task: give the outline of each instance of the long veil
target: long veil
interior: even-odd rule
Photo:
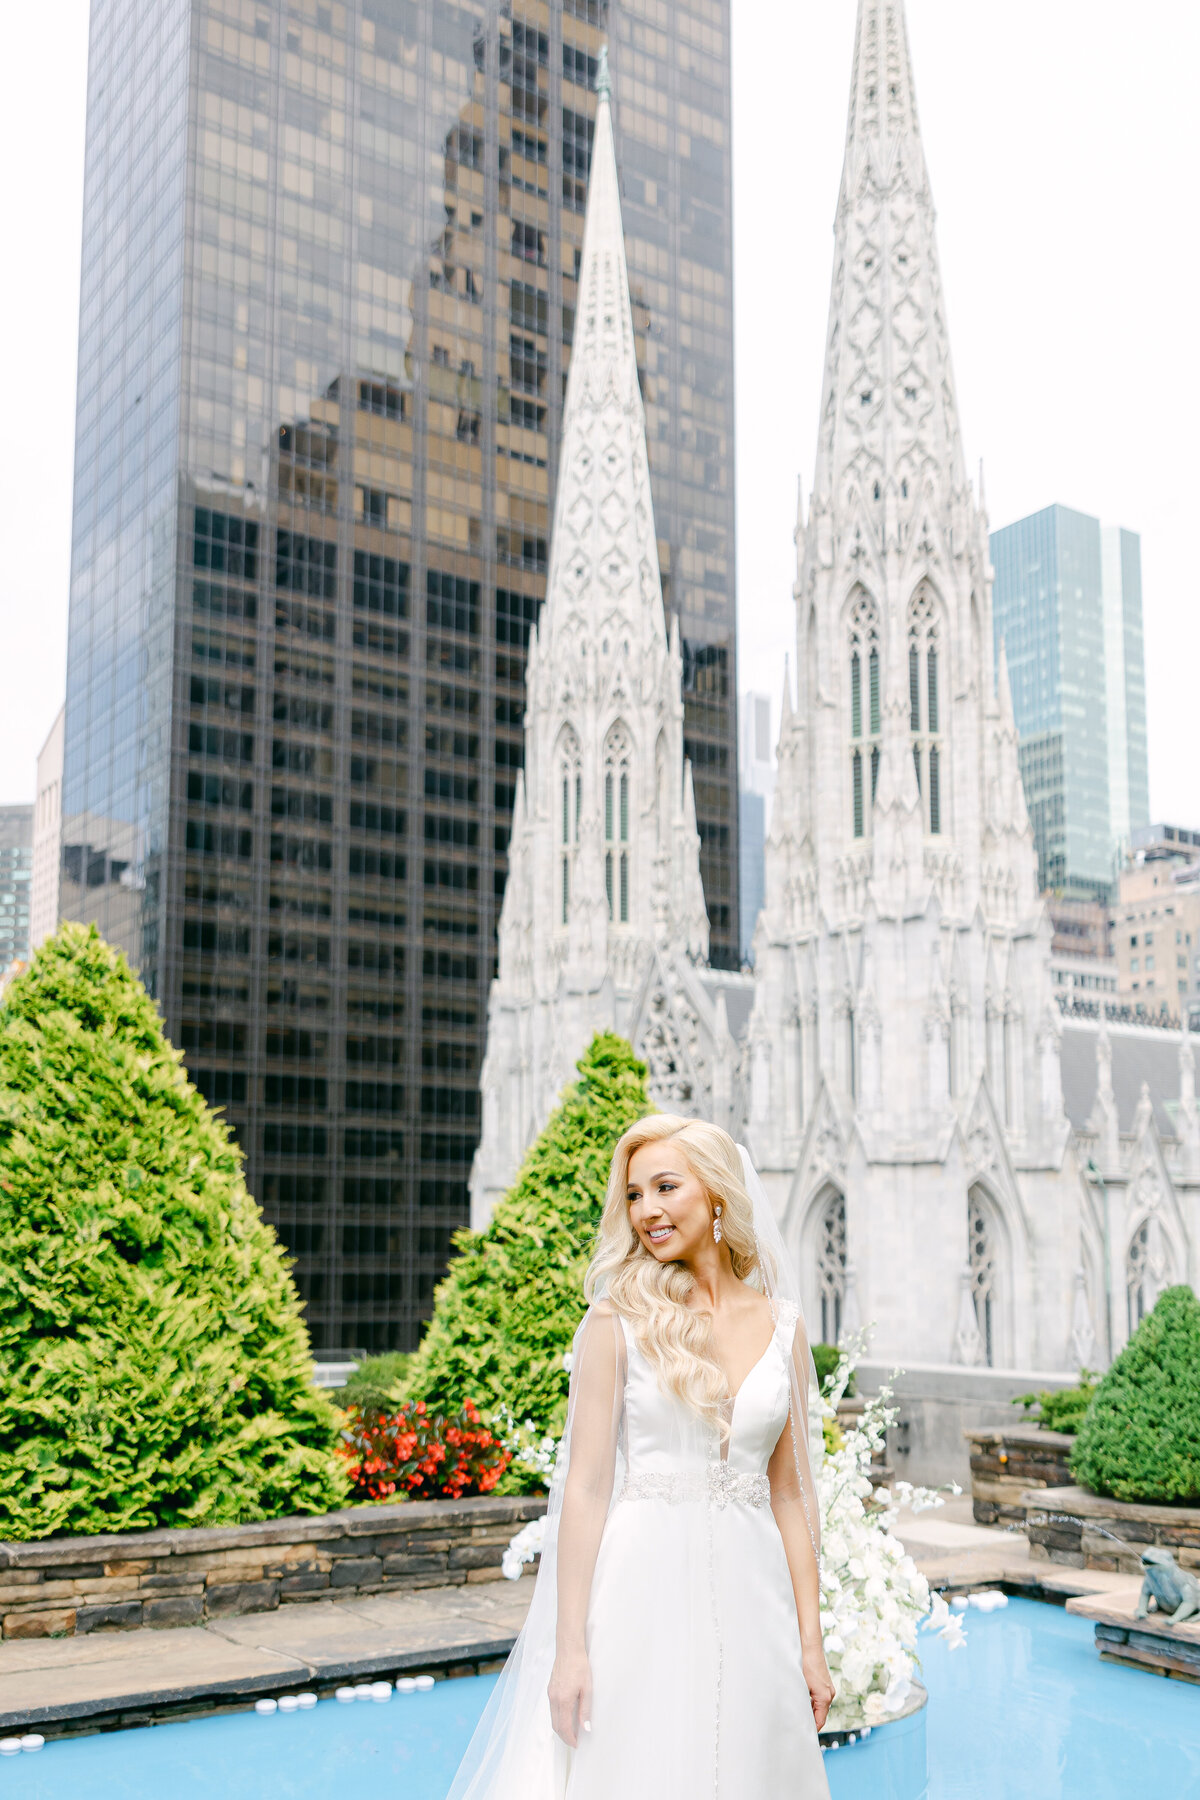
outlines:
[[[554,1661],[560,1579],[590,1582],[594,1557],[586,1569],[560,1569],[559,1535],[573,1457],[577,1476],[571,1484],[572,1543],[586,1540],[598,1548],[607,1517],[621,1492],[625,1471],[624,1396],[627,1346],[619,1318],[596,1297],[574,1336],[567,1418],[550,1487],[543,1542],[533,1598],[522,1631],[492,1693],[447,1796],[447,1800],[564,1800],[572,1753],[552,1730],[547,1689]],[[770,1200],[745,1148],[738,1145],[745,1184],[752,1200],[759,1265],[749,1279],[765,1293],[778,1326],[791,1333],[789,1434],[794,1483],[773,1484],[772,1505],[801,1505],[815,1554],[819,1555],[820,1517],[814,1467],[821,1423],[815,1372],[804,1323],[798,1271],[788,1255]]]

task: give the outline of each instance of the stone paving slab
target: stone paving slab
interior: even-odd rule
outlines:
[[[431,1660],[485,1661],[507,1655],[520,1624],[511,1609],[506,1619],[463,1615],[422,1616],[393,1603],[375,1615],[360,1603],[314,1605],[231,1619],[208,1627],[210,1634],[244,1647],[282,1655],[305,1667],[316,1681],[427,1667]]]
[[[1114,1577],[1115,1586],[1106,1594],[1085,1596],[1071,1599],[1067,1602],[1067,1610],[1093,1621],[1119,1627],[1135,1628],[1148,1634],[1157,1634],[1200,1646],[1200,1619],[1193,1618],[1178,1625],[1170,1625],[1169,1616],[1154,1611],[1141,1621],[1135,1617],[1142,1583],[1125,1576]]]
[[[237,1695],[256,1695],[293,1684],[307,1672],[295,1657],[275,1651],[235,1644],[215,1633],[199,1628],[170,1631],[139,1631],[105,1634],[102,1644],[96,1638],[45,1640],[0,1645],[0,1730],[7,1733],[22,1725],[39,1725],[140,1708],[166,1708],[187,1700],[218,1700]],[[30,1653],[37,1649],[42,1659],[35,1662]]]
[[[0,1732],[85,1719],[123,1723],[131,1713],[176,1710],[181,1704],[235,1704],[244,1697],[339,1680],[500,1660],[507,1655],[523,1621],[535,1584],[527,1577],[516,1583],[483,1584],[282,1607],[276,1611],[207,1622],[190,1629],[113,1631],[80,1636],[0,1642]]]

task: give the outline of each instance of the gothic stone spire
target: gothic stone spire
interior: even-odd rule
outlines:
[[[601,74],[545,600],[528,655],[523,803],[514,816],[483,1074],[483,1134],[472,1178],[473,1218],[482,1219],[526,1148],[529,1121],[539,1127],[594,1031],[604,1026],[632,1034],[639,995],[656,960],[707,958],[708,936],[691,774],[683,753],[682,657],[677,622],[668,630],[661,585],[606,65]]]
[[[943,504],[967,488],[935,236],[935,213],[920,135],[902,0],[860,0],[843,172],[835,226],[835,257],[814,499],[850,515],[859,511],[882,548],[885,533],[915,512],[929,487]]]

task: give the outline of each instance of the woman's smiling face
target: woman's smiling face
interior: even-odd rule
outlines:
[[[692,1171],[677,1139],[667,1139],[643,1144],[631,1156],[628,1167],[628,1195],[630,1221],[642,1243],[659,1262],[688,1260],[707,1242],[711,1244],[713,1212],[706,1190]]]

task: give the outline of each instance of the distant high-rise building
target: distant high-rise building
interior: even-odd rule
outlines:
[[[0,806],[0,973],[16,959],[27,960],[30,953],[30,894],[33,853],[33,806],[27,804]]]
[[[1107,898],[1114,884],[1119,853],[1149,814],[1139,538],[1057,504],[990,534],[990,552],[995,571],[993,614],[996,653],[1004,646],[1020,743],[1020,767],[1037,849],[1041,887],[1078,898]]]
[[[748,692],[741,696],[739,751],[739,851],[741,958],[746,963],[751,955],[755,927],[763,903],[765,872],[764,864],[766,836],[770,826],[770,810],[775,784],[775,766],[771,728],[771,702],[768,694]]]
[[[30,948],[35,949],[54,932],[58,924],[61,858],[61,807],[65,709],[61,706],[37,759],[36,797],[34,811],[30,927]]]
[[[729,0],[668,0],[653,23],[619,0],[550,0],[544,5],[435,0],[169,0],[148,12],[130,0],[93,0],[63,810],[63,915],[96,920],[138,966],[197,1082],[234,1124],[252,1189],[291,1251],[319,1346],[411,1347],[468,1204],[486,1007],[523,737],[526,641],[543,596],[602,44],[613,69],[637,360],[644,394],[654,515],[668,612],[680,622],[686,752],[692,764],[713,961],[732,966],[738,953],[734,590]]]

